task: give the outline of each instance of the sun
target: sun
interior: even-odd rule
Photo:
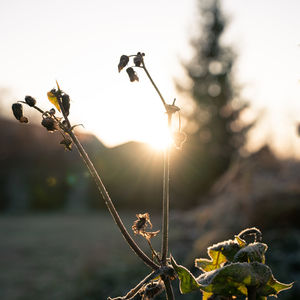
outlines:
[[[169,130],[166,129],[166,130],[157,131],[156,134],[148,135],[145,140],[146,143],[152,148],[159,151],[164,150],[168,147],[172,145],[173,141],[170,133]]]

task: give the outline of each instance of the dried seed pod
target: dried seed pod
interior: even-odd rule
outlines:
[[[12,106],[12,110],[14,115],[16,119],[22,123],[28,123],[28,119],[27,118],[23,116],[23,108],[22,104],[18,103],[14,103]]]
[[[57,130],[58,130],[58,126],[57,122],[52,118],[50,117],[46,117],[42,120],[41,124],[50,132],[53,132]]]
[[[25,98],[25,102],[30,106],[32,107],[35,106],[36,102],[36,101],[33,97],[29,96],[26,96]]]
[[[124,67],[126,67],[129,61],[129,57],[125,55],[122,55],[120,58],[120,60],[118,65],[118,69],[119,73]]]
[[[131,82],[138,81],[139,81],[139,79],[136,73],[133,69],[133,68],[130,67],[126,69],[126,73],[127,72]]]
[[[21,120],[20,119],[23,115],[23,109],[22,104],[18,103],[14,103],[12,106],[12,110],[14,115],[17,120]]]
[[[55,111],[56,112],[54,108],[51,108],[49,112],[51,116],[52,115],[55,115]]]
[[[65,150],[70,151],[72,151],[72,140],[68,138],[64,138],[60,143],[60,144],[64,145],[65,149]]]
[[[149,240],[154,237],[159,233],[159,230],[154,232],[146,231],[147,226],[148,227],[152,228],[152,222],[151,224],[149,213],[144,213],[146,214],[138,214],[136,215],[138,219],[133,223],[132,229],[136,235],[137,234],[138,234]]]
[[[69,95],[65,94],[63,94],[62,97],[62,105],[67,116],[69,115],[70,105],[70,99]]]
[[[164,287],[161,281],[155,281],[146,285],[146,287],[144,289],[144,298],[142,299],[153,299],[161,293],[163,292],[164,288]]]
[[[22,116],[19,121],[22,123],[28,123],[28,118],[23,116]]]
[[[139,52],[138,52],[136,56],[134,58],[134,62],[135,66],[140,67],[143,62],[143,56],[146,54]]]
[[[135,234],[140,234],[140,232],[144,232],[147,226],[151,226],[149,227],[152,228],[152,222],[151,224],[149,213],[146,213],[142,214],[137,214],[136,216],[138,219],[134,221],[134,223],[132,227],[132,231],[133,230]]]

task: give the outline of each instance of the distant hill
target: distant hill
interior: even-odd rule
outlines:
[[[0,119],[0,134],[1,138],[0,151],[0,211],[23,212],[33,209],[37,210],[62,209],[82,211],[91,208],[103,208],[103,201],[99,199],[99,194],[93,181],[90,177],[76,149],[70,152],[64,150],[63,146],[59,144],[62,138],[59,133],[50,133],[37,124],[21,124],[14,120]],[[151,150],[147,145],[134,142],[130,142],[110,149],[105,147],[93,134],[76,133],[99,172],[117,206],[121,207],[142,209],[148,207],[157,208],[161,206],[162,178],[162,154]]]
[[[72,200],[68,198],[72,186],[76,186],[74,182],[88,186],[84,181],[86,171],[82,162],[78,160],[78,154],[76,151],[66,152],[60,144],[61,136],[57,133],[48,133],[43,127],[36,124],[21,124],[16,121],[4,119],[0,119],[0,135],[1,139],[0,150],[0,209],[8,211],[21,212],[31,209],[57,209],[69,204]],[[81,141],[90,153],[92,157],[97,157],[98,154],[108,149],[94,136],[89,134],[79,134]],[[83,178],[83,182],[78,179]],[[88,192],[89,188],[83,192]]]

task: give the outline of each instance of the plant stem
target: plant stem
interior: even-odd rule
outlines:
[[[77,148],[81,156],[88,168],[92,176],[93,177],[100,192],[101,193],[106,205],[110,212],[113,218],[120,230],[123,236],[130,246],[135,253],[150,267],[155,270],[160,267],[152,261],[138,246],[132,238],[125,227],[117,211],[114,206],[104,185],[100,177],[95,168],[81,144],[73,132],[70,129],[69,134]]]
[[[162,265],[166,265],[166,260],[168,252],[168,240],[169,218],[169,171],[170,155],[170,151],[169,146],[165,149],[164,154],[164,163],[163,184],[163,202],[162,223],[162,255],[161,262],[162,260]]]
[[[247,287],[247,291],[248,297],[247,295],[247,300],[256,300],[256,288],[255,286],[251,287],[249,287],[251,286]]]
[[[168,242],[169,220],[169,188],[170,166],[170,146],[168,145],[164,153],[164,164],[163,185],[163,210],[162,231],[162,265],[166,265],[166,261],[168,252]],[[172,113],[168,113],[168,129],[171,130]]]
[[[111,215],[116,223],[123,236],[129,245],[132,249],[144,262],[146,264],[154,270],[156,270],[160,267],[152,261],[139,247],[132,238],[125,227],[104,185],[99,175],[90,159],[88,155],[79,141],[76,136],[71,129],[71,125],[62,105],[60,99],[58,99],[59,104],[63,115],[66,121],[69,128],[66,131],[70,136],[73,142],[76,146],[92,177],[93,177],[100,192]]]
[[[166,103],[163,97],[158,88],[154,82],[145,65],[144,60],[142,66],[142,67],[144,70],[150,81],[158,94],[165,108],[166,108]]]
[[[162,266],[167,266],[168,244],[169,218],[169,184],[170,162],[170,148],[168,145],[164,152],[164,162],[163,185],[163,196],[162,231],[162,248],[161,253],[162,251],[161,262]],[[168,127],[170,132],[171,130],[172,112],[168,111],[166,102],[163,97],[158,88],[154,82],[146,67],[143,60],[142,67],[159,96],[165,108],[168,115]],[[162,278],[164,282],[167,300],[175,300],[174,296],[173,291],[171,284],[170,278],[163,276]]]
[[[149,282],[163,273],[163,269],[160,268],[146,276],[139,284],[129,291],[126,295],[122,297],[112,298],[108,298],[108,300],[110,300],[123,299],[121,300],[131,299],[140,291],[143,286]]]
[[[162,224],[162,248],[161,252],[162,252],[161,262],[164,267],[168,263],[166,263],[168,251],[168,238],[169,216],[169,175],[170,153],[170,149],[168,145],[164,152],[164,156],[163,191],[163,201]],[[167,111],[167,106],[165,101],[161,93],[156,85],[153,80],[147,69],[143,59],[142,67],[159,96],[166,110],[168,114],[168,125],[169,131],[171,128],[171,122],[172,114]]]
[[[175,299],[172,286],[171,283],[171,281],[169,277],[164,277],[162,278],[165,286],[166,296],[167,300],[173,300]]]
[[[163,266],[167,265],[168,245],[169,220],[169,194],[170,162],[170,146],[168,145],[164,153],[164,164],[163,187],[163,209],[162,232],[162,257],[161,262]],[[172,287],[170,278],[166,277],[167,278],[163,278],[164,283],[166,292],[167,300],[171,300],[175,299]],[[172,113],[168,113],[168,128],[171,132]]]

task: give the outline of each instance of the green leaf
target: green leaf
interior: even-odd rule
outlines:
[[[202,296],[202,300],[208,300],[213,294],[214,293],[203,292]]]
[[[185,266],[177,265],[177,264],[173,257],[171,255],[171,263],[178,276],[180,283],[180,291],[183,295],[184,294],[191,292],[195,290],[198,290],[200,286],[197,282],[195,278],[189,271],[189,270],[184,267]]]
[[[235,236],[235,240],[239,245],[241,247],[245,247],[247,243],[242,239],[238,236]]]
[[[258,290],[259,294],[263,296],[276,295],[281,291],[288,289],[290,289],[293,285],[293,283],[287,284],[282,283],[278,281],[274,278],[272,274],[268,282]]]
[[[258,262],[265,263],[265,255],[264,255],[268,247],[266,244],[262,243],[255,242],[250,244],[243,248],[238,251],[234,257],[233,261],[236,262],[252,262],[256,261]]]
[[[236,295],[247,295],[247,287],[252,286],[257,287],[257,294],[260,296],[264,296],[275,295],[282,290],[290,288],[293,284],[286,285],[275,280],[269,267],[261,263],[255,262],[251,263],[247,263],[233,263],[213,271],[202,274],[196,279],[200,286],[200,289],[208,293],[212,293],[225,296]]]
[[[213,245],[208,248],[208,252],[209,256],[213,258],[212,255],[217,255],[213,252],[219,253],[217,252],[221,252],[224,257],[225,255],[226,260],[230,262],[233,261],[235,254],[242,248],[239,244],[239,243],[233,240],[227,240]]]
[[[257,286],[261,285],[266,284],[270,277],[271,273],[270,269],[266,266],[262,264],[256,263],[251,264],[247,263],[233,263],[214,271],[205,273],[200,276],[197,280],[203,290],[207,292],[211,292],[217,294],[225,296],[236,295],[247,295],[247,286]]]
[[[221,264],[225,263],[227,260],[225,256],[221,253],[221,251],[208,250],[209,255],[211,258],[211,260],[205,259],[200,258],[195,260],[195,266],[206,272],[215,270],[221,267]]]
[[[234,241],[230,240],[217,244],[216,244],[208,248],[208,254],[211,259],[206,259],[200,258],[195,260],[195,266],[206,272],[215,270],[221,267],[222,264],[228,261],[229,258],[233,258],[236,253],[240,250],[240,247],[238,243]]]
[[[249,281],[249,272],[246,270],[249,264],[245,263],[236,263],[218,269],[214,271],[208,272],[201,275],[197,278],[197,281],[200,285],[200,289],[208,293],[213,293],[225,296],[236,295],[247,295],[247,290],[246,286],[243,282],[251,283],[251,278]]]
[[[50,90],[47,94],[48,100],[60,111],[61,111],[59,103],[57,98]]]

